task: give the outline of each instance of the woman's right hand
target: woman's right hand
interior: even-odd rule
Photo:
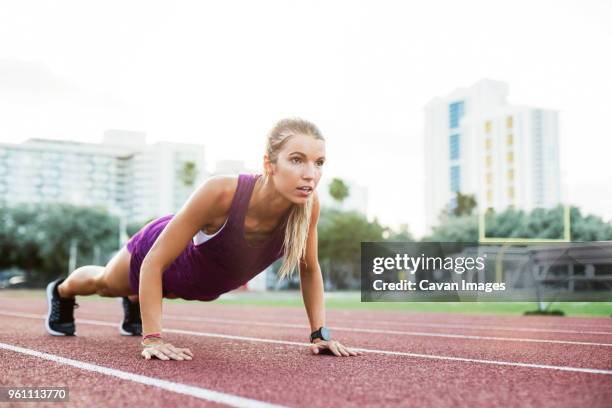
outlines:
[[[153,340],[146,340],[142,343],[143,347],[143,350],[141,354],[145,359],[149,360],[153,357],[156,357],[161,360],[192,360],[193,354],[188,348],[178,348],[167,342],[161,339],[155,339]]]

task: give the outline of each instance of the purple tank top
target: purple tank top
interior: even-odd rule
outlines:
[[[196,246],[191,239],[186,248],[163,273],[162,286],[164,295],[171,293],[188,300],[214,300],[222,294],[241,286],[265,269],[275,261],[283,256],[284,233],[287,221],[287,214],[264,243],[256,245],[248,244],[244,236],[244,225],[245,217],[256,180],[262,175],[239,174],[238,182],[225,226],[214,237]],[[128,241],[127,248],[131,255],[129,278],[131,289],[138,294],[140,268],[144,258],[174,214],[169,214],[153,221],[143,228]]]

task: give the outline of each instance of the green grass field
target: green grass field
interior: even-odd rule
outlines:
[[[497,314],[520,315],[527,311],[537,310],[537,303],[533,302],[371,302],[365,303],[361,301],[359,292],[326,292],[326,309],[354,309],[417,312],[443,312],[477,314]],[[255,306],[297,307],[303,308],[300,291],[260,292],[233,292],[223,295],[213,302],[220,304]],[[563,311],[566,316],[577,316],[608,317],[612,316],[612,302],[558,302],[550,305],[550,309]],[[45,296],[44,290],[22,290],[0,290],[0,296],[17,299],[36,298],[41,298]],[[109,300],[95,295],[87,297],[88,300]],[[167,299],[166,302],[188,302],[180,299]]]

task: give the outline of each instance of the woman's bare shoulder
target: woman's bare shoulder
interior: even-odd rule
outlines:
[[[216,198],[214,204],[214,216],[224,216],[228,213],[232,203],[234,195],[236,191],[238,182],[238,176],[226,175],[219,175],[217,176],[213,176],[206,180],[205,183],[210,191],[214,191],[214,195]]]

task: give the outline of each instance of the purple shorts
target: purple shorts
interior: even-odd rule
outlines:
[[[152,221],[141,229],[128,240],[126,247],[131,256],[129,268],[129,283],[133,293],[138,295],[139,291],[139,279],[142,262],[157,238],[174,215],[167,215]],[[164,296],[168,295],[166,291],[162,288]]]

